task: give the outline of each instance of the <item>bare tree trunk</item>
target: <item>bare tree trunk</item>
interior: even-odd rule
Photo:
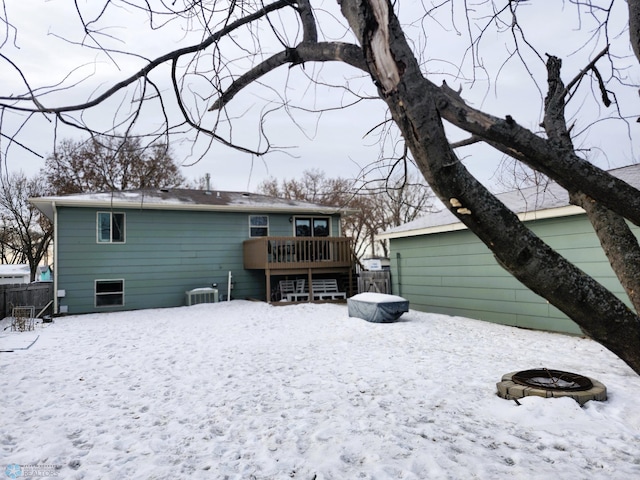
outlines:
[[[622,217],[580,191],[570,190],[569,194],[571,202],[583,208],[593,226],[611,266],[619,280],[636,311],[640,313],[640,247],[636,238],[626,222]],[[547,69],[549,89],[545,102],[544,128],[550,140],[565,149],[574,149],[565,118],[565,110],[567,91],[560,75],[562,63],[559,58],[551,56],[547,62]]]
[[[571,202],[583,208],[593,226],[611,266],[632,303],[636,311],[640,313],[640,245],[626,222],[622,217],[581,192],[574,190],[569,191]],[[565,110],[567,91],[561,77],[561,60],[550,55],[547,62],[548,82],[548,91],[545,101],[545,113],[543,125],[549,139],[562,148],[575,150],[566,123]]]
[[[575,321],[583,331],[608,348],[640,374],[640,318],[615,296],[544,243],[522,224],[515,215],[470,174],[456,156],[448,142],[441,119],[437,97],[429,94],[433,86],[421,73],[418,64],[388,3],[384,0],[342,0],[342,10],[361,43],[369,69],[378,87],[381,98],[385,100],[413,155],[415,161],[436,194],[457,218],[461,221],[491,249],[499,263],[516,278],[533,291],[545,298]]]
[[[637,59],[640,63],[640,0],[627,0],[629,12],[629,25],[630,43]]]
[[[623,218],[597,203],[583,194],[571,194],[571,201],[585,210],[594,228],[603,249],[618,279],[623,287],[636,311],[640,311],[640,250],[637,239]]]

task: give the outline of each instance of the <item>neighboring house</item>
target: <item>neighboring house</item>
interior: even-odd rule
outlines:
[[[28,264],[2,264],[0,267],[0,284],[26,284],[30,283],[30,268]]]
[[[389,239],[393,292],[409,300],[412,308],[424,311],[469,317],[513,326],[578,334],[582,333],[577,325],[545,300],[529,290],[499,266],[489,249],[447,210],[441,210],[385,232],[379,237]],[[497,195],[499,199],[520,217],[530,229],[561,254],[631,305],[609,264],[590,223],[582,209],[569,204],[567,192],[554,183],[545,186],[533,187]],[[640,164],[609,171],[615,176],[640,189]],[[632,229],[640,238],[640,229],[632,225]]]
[[[185,291],[218,285],[221,299],[225,299],[230,271],[232,276],[231,298],[270,300],[279,278],[349,275],[352,259],[349,239],[341,237],[340,222],[341,212],[332,207],[247,193],[176,189],[162,189],[33,198],[29,200],[54,223],[54,284],[56,313],[80,313],[180,306],[185,304]]]
[[[52,282],[53,280],[53,271],[52,267],[48,265],[43,265],[45,266],[39,266],[37,276],[38,274],[38,281],[43,282]]]

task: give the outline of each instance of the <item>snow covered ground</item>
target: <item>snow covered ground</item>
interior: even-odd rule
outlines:
[[[473,479],[640,479],[640,377],[594,341],[560,335],[522,330],[466,319],[409,311],[395,324],[375,324],[347,316],[346,306],[336,304],[273,306],[254,302],[234,301],[180,308],[57,318],[53,324],[38,325],[35,332],[13,333],[0,329],[0,350],[24,348],[39,334],[31,348],[0,353],[0,478],[5,478],[5,468],[21,466],[22,477],[36,466],[57,468],[51,472],[64,479]],[[589,401],[582,409],[574,400],[527,397],[517,403],[497,397],[495,384],[506,372],[542,367],[566,370],[596,378],[608,386],[608,402]]]

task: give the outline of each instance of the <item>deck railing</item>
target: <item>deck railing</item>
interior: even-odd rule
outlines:
[[[350,242],[350,238],[344,237],[261,237],[249,239],[243,242],[243,248],[244,268],[251,269],[278,270],[304,268],[333,268],[350,267],[352,263],[352,258]]]

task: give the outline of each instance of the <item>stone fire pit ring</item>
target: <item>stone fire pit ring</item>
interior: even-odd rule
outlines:
[[[513,400],[522,398],[526,396],[538,396],[547,398],[570,397],[577,401],[582,407],[588,400],[604,401],[608,398],[605,385],[595,379],[568,372],[543,368],[538,369],[513,372],[503,375],[501,382],[497,383],[498,395],[502,398]]]

